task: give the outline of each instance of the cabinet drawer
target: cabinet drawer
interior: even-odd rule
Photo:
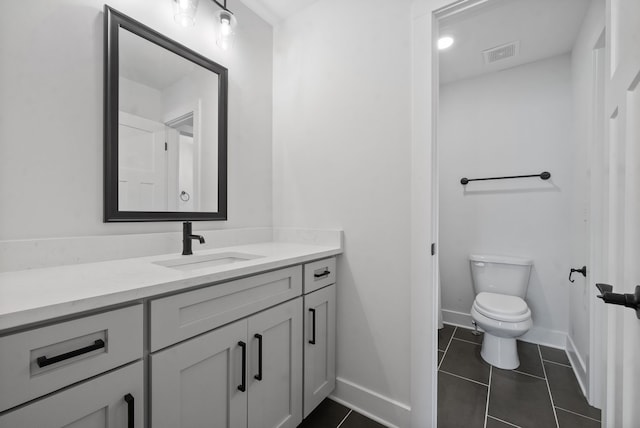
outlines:
[[[293,298],[302,294],[302,270],[301,265],[289,268],[215,285],[201,289],[151,301],[151,352],[155,351],[264,309]]]
[[[305,264],[304,267],[304,293],[306,294],[314,291],[331,284],[335,283],[336,277],[336,257],[325,259]]]
[[[0,412],[66,386],[125,364],[142,357],[143,325],[142,304],[130,307],[60,323],[0,338]]]
[[[130,426],[139,427],[144,427],[143,363],[140,361],[130,365],[36,401],[0,416],[0,428],[35,427],[63,427],[122,428]]]

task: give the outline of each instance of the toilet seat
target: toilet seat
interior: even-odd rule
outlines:
[[[473,306],[477,312],[489,318],[497,321],[510,322],[521,322],[526,320],[531,317],[531,312],[524,300],[515,296],[484,292],[480,292],[476,297]]]

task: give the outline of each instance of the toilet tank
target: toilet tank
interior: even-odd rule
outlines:
[[[471,270],[473,286],[476,294],[483,292],[487,292],[517,296],[523,298],[525,297],[529,282],[530,272],[533,261],[530,259],[520,257],[488,255],[470,255],[469,258]]]

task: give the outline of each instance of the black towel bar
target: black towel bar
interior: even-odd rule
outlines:
[[[522,175],[514,176],[493,177],[469,179],[465,177],[460,180],[461,185],[465,185],[472,181],[478,181],[495,180],[508,179],[523,178],[534,177],[538,177],[543,180],[547,180],[551,177],[550,173],[545,171],[539,174]]]

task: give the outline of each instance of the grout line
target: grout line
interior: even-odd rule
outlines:
[[[351,408],[347,414],[337,426],[336,428],[340,428],[345,421],[350,415],[353,411]]]
[[[444,351],[443,357],[438,365],[437,369],[440,370],[440,367],[445,359],[447,352],[449,348],[454,335],[457,329],[457,327],[454,327],[454,331],[453,331],[451,336]]]
[[[556,408],[569,413],[588,419],[598,422],[602,422],[601,421],[596,419],[579,413],[557,406],[555,406]]]
[[[468,340],[463,339],[454,337],[451,338],[454,340],[464,342],[480,346],[482,345],[479,343]]]
[[[548,378],[546,372],[546,370],[543,363],[542,365],[545,378],[545,383],[546,383],[549,395],[551,401],[552,409],[556,423],[556,427],[559,427],[559,424],[555,407],[552,394],[550,388]],[[542,356],[539,344],[538,347],[539,355],[541,360],[542,360]]]
[[[441,372],[458,378],[475,383],[483,386],[487,387],[490,386],[486,384],[478,381],[463,377],[463,376],[458,375],[442,370],[438,370]]]
[[[500,419],[496,417],[492,416],[489,415],[488,417],[503,423],[513,427],[520,428],[522,428],[519,426],[504,420]]]
[[[528,373],[516,370],[511,370],[516,373],[528,376],[541,380],[546,380],[546,378],[530,374],[531,373]]]
[[[488,419],[489,399],[490,401],[491,384],[492,376],[493,366],[490,365],[490,372],[489,377],[487,394],[486,401],[485,417],[484,424],[484,428],[486,428],[487,427]]]
[[[573,368],[571,367],[573,366],[549,360],[542,359],[543,362],[546,362],[561,366],[569,368]]]
[[[457,329],[457,327],[452,325],[449,325],[454,328],[454,329],[451,335],[449,340],[448,341],[446,347],[445,345],[445,349],[440,349],[438,346],[438,350],[441,351],[446,352],[446,351],[448,348],[450,342]],[[447,325],[449,324],[445,324],[443,325]],[[438,345],[439,347],[439,344]]]

